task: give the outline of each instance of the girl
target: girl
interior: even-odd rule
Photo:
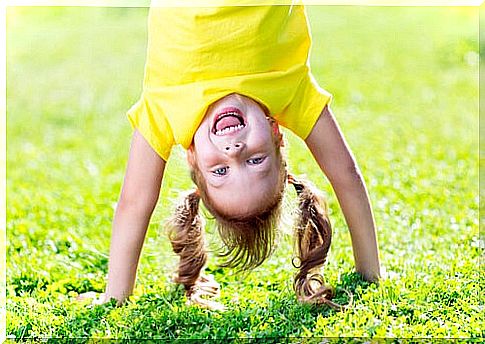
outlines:
[[[109,263],[108,283],[102,302],[114,298],[121,302],[132,293],[138,261],[149,220],[157,202],[166,162],[175,143],[186,147],[192,178],[197,187],[176,210],[170,236],[174,251],[181,257],[177,282],[185,285],[189,299],[204,304],[203,294],[216,294],[218,284],[200,275],[206,260],[203,244],[203,231],[198,213],[200,199],[218,222],[219,232],[227,250],[225,265],[248,269],[258,266],[271,254],[283,191],[288,183],[293,185],[298,195],[300,212],[295,232],[299,262],[299,271],[295,278],[295,290],[301,302],[328,303],[331,295],[319,276],[311,273],[323,264],[330,244],[330,229],[324,202],[306,182],[298,181],[287,172],[281,149],[283,142],[278,125],[284,125],[302,138],[331,183],[341,206],[350,231],[357,271],[370,281],[379,278],[379,263],[374,221],[364,181],[329,107],[331,96],[317,85],[310,72],[308,62],[310,39],[307,21],[303,6],[228,6],[201,8],[151,8],[149,16],[149,34],[143,93],[140,99],[127,114],[134,130],[125,178],[114,218]]]

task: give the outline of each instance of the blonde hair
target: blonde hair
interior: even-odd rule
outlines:
[[[264,207],[253,213],[242,216],[228,216],[215,207],[207,192],[205,181],[199,169],[195,165],[190,175],[197,188],[185,198],[183,203],[176,208],[170,227],[170,238],[175,253],[179,254],[180,260],[176,282],[184,284],[189,296],[205,264],[207,257],[204,247],[204,240],[202,224],[199,212],[199,203],[201,199],[209,212],[214,216],[221,239],[226,250],[220,255],[226,259],[221,265],[225,267],[235,267],[241,270],[253,269],[263,263],[273,252],[276,233],[280,218],[283,194],[287,183],[292,184],[298,195],[298,215],[294,231],[296,257],[300,264],[294,266],[300,270],[295,274],[294,289],[298,299],[302,302],[316,304],[324,303],[334,308],[342,308],[329,300],[333,297],[333,290],[324,284],[323,276],[318,272],[325,262],[331,241],[331,227],[325,202],[312,185],[305,181],[298,180],[287,172],[286,163],[281,152],[279,142],[276,146],[280,169],[278,186],[273,198]]]

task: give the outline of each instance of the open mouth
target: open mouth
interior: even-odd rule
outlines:
[[[216,116],[212,130],[213,133],[218,136],[234,133],[243,129],[246,125],[244,119],[240,110],[236,108],[226,108]]]

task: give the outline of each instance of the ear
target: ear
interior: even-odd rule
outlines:
[[[280,132],[278,123],[275,121],[273,121],[272,124],[272,131],[274,136],[280,147],[284,147],[284,145],[283,134]]]
[[[193,169],[196,163],[195,152],[195,148],[193,143],[192,143],[187,150],[187,161],[190,167]]]

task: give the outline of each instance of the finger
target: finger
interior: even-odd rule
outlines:
[[[204,283],[198,283],[194,285],[196,286],[195,287],[207,289],[218,290],[220,290],[220,286],[218,284]]]
[[[198,287],[198,286],[194,288],[189,292],[189,296],[196,295],[204,296],[208,297],[215,298],[220,296],[220,291],[216,289],[210,288],[206,288]]]
[[[197,281],[195,285],[199,286],[210,287],[216,289],[220,289],[220,284],[213,280],[211,281]]]
[[[215,280],[214,276],[210,274],[206,275],[207,274],[201,274],[198,279],[197,281],[203,283],[208,283],[215,284],[219,285]]]
[[[99,305],[103,304],[107,302],[105,293],[101,293],[97,299],[93,300],[93,304],[98,305]]]
[[[78,295],[76,298],[77,301],[81,301],[91,299],[96,299],[97,297],[97,293],[92,291],[84,293]]]
[[[106,303],[106,298],[104,293],[99,294],[95,292],[87,292],[81,294],[76,297],[76,301],[80,301],[80,302],[88,300],[91,301],[91,304],[96,305],[100,305]]]
[[[219,297],[220,295],[220,291],[217,289],[201,287],[199,287],[198,290],[199,294],[204,295],[210,296],[213,297]]]
[[[187,299],[187,305],[195,305],[199,306],[203,308],[220,311],[224,311],[227,309],[221,303],[214,301],[206,299],[201,298],[199,295],[194,295]]]

